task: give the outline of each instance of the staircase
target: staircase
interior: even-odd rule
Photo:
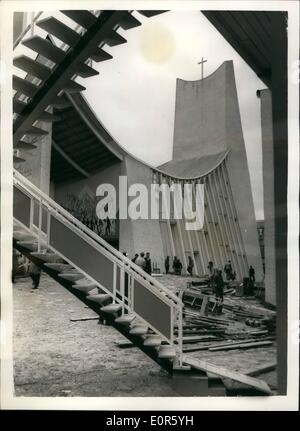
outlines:
[[[14,122],[13,127],[14,161],[21,162],[25,160],[22,152],[32,149],[32,138],[40,137],[49,133],[42,128],[40,122],[51,123],[58,118],[52,114],[52,108],[63,109],[71,104],[65,95],[80,92],[86,88],[75,81],[76,77],[86,78],[100,74],[89,65],[92,61],[98,63],[112,59],[112,55],[102,49],[105,45],[111,47],[126,43],[126,39],[117,32],[120,28],[126,31],[141,25],[140,21],[132,15],[132,11],[110,11],[62,10],[60,14],[61,19],[51,16],[43,16],[43,12],[38,13],[36,22],[32,23],[15,43],[14,48],[16,54],[13,61],[14,66],[20,71],[25,72],[25,76],[13,75],[13,88],[15,92],[13,103]],[[140,14],[149,17],[164,12],[162,11],[139,11]],[[36,28],[41,29],[45,32],[45,38],[33,33]],[[22,46],[30,50],[30,55],[23,55]],[[68,18],[68,26],[64,22],[63,16]],[[28,36],[28,29],[32,34]]]
[[[118,251],[76,219],[16,171],[14,171],[14,228],[13,233],[14,247],[33,261],[47,273],[97,313],[101,319],[112,325],[138,347],[168,371],[172,371],[172,364],[174,359],[180,363],[182,355],[182,313],[183,305],[180,299]]]

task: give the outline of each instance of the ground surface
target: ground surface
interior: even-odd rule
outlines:
[[[167,373],[136,348],[121,349],[116,343],[127,340],[115,330],[108,326],[99,325],[96,320],[71,322],[70,319],[97,315],[76,298],[49,277],[43,274],[39,290],[32,290],[29,278],[18,279],[13,291],[14,305],[14,379],[16,396],[171,396],[179,396],[171,387],[171,380]],[[244,372],[268,362],[275,361],[275,346],[245,350],[236,350],[225,352],[211,352],[207,351],[188,353],[192,356],[206,359],[215,364]],[[188,279],[165,275],[163,282],[173,288],[180,284],[185,284]],[[270,384],[275,385],[275,372],[260,376]]]

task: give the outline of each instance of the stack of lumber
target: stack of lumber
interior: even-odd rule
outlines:
[[[245,320],[249,319],[249,316],[254,317],[261,322],[265,321],[265,315],[258,310],[246,310],[246,308],[239,305],[228,305],[227,309],[230,311],[230,318],[208,316],[204,316],[195,310],[186,307],[184,314],[185,316],[185,325],[183,329],[183,348],[184,352],[207,350],[212,352],[223,351],[238,349],[249,349],[272,346],[275,338],[273,333],[268,330],[267,326],[261,325],[260,328],[255,330],[248,328],[240,323],[232,322],[238,320],[244,324]],[[237,313],[238,319],[234,314]]]

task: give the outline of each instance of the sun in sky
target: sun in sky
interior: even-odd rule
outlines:
[[[145,24],[142,28],[140,40],[140,47],[142,56],[149,62],[156,63],[164,63],[168,61],[173,55],[175,51],[176,47],[175,39],[171,31],[164,25],[158,22],[153,22],[146,25]]]

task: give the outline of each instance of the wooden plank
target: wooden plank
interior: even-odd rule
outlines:
[[[73,322],[82,321],[95,320],[99,320],[99,316],[93,316],[95,317],[90,317],[74,318],[73,318],[69,320]]]
[[[207,337],[207,339],[202,341],[201,343],[196,343],[192,345],[187,345],[183,346],[183,352],[185,353],[197,351],[201,351],[208,350],[211,344],[209,344],[217,341],[222,339],[219,339],[221,338]]]
[[[125,341],[123,342],[115,341],[116,346],[123,349],[131,348],[138,347],[136,346],[131,342]]]
[[[213,341],[214,337],[214,336],[207,334],[209,335],[195,336],[191,336],[183,337],[183,343],[193,343],[200,342],[206,339],[211,338]]]
[[[254,348],[258,347],[269,346],[273,344],[273,342],[271,341],[261,341],[257,342],[249,343],[233,344],[226,346],[219,347],[209,348],[210,351],[215,351],[230,350],[237,349]]]
[[[275,362],[273,363],[264,364],[263,366],[262,366],[258,368],[252,370],[246,373],[249,376],[256,376],[260,374],[269,372],[275,370],[277,366],[277,363]]]
[[[234,371],[229,370],[223,367],[220,367],[202,360],[197,359],[190,357],[186,355],[183,355],[183,363],[184,363],[198,369],[218,375],[224,378],[228,378],[235,381],[243,383],[260,391],[269,395],[272,395],[272,392],[270,388],[267,383],[263,381],[247,375]]]

